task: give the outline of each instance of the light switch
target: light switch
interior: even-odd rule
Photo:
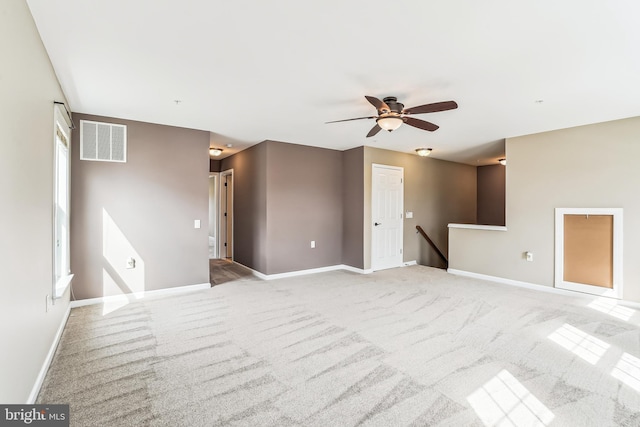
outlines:
[[[311,245],[310,243],[311,248],[315,248],[316,247],[316,243],[315,241],[311,241]]]
[[[413,212],[411,212],[407,211],[405,215],[405,219],[406,218],[408,219],[413,218]]]
[[[194,220],[194,228],[196,229],[200,229],[201,227],[201,221],[199,220]]]

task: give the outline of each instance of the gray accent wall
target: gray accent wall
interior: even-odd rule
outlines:
[[[79,160],[79,129],[72,134],[73,158],[72,162],[71,225],[71,263],[75,276],[73,289],[76,300],[205,283],[209,282],[208,265],[208,219],[209,133],[201,131],[105,117],[74,113],[74,121],[87,120],[127,125],[127,163],[120,163]],[[129,256],[137,261],[134,269],[126,268]],[[194,220],[202,221],[199,229],[194,228]]]
[[[343,152],[342,175],[343,173],[343,229],[342,252],[342,263],[349,266],[364,269],[364,253],[363,249],[364,227],[364,147],[358,147]]]
[[[364,237],[363,241],[364,261],[364,268],[369,269],[371,265],[371,196],[372,164],[395,166],[404,168],[404,212],[413,212],[413,218],[404,220],[403,251],[404,262],[416,261],[420,264],[438,267],[444,267],[443,263],[435,252],[416,231],[416,225],[420,225],[444,254],[448,254],[448,232],[447,227],[449,223],[475,223],[477,207],[476,203],[477,183],[476,167],[432,158],[369,147],[364,147]]]
[[[4,59],[0,68],[0,91],[2,98],[0,105],[1,134],[0,139],[0,193],[2,201],[0,251],[2,282],[0,286],[0,336],[2,341],[0,353],[0,402],[6,404],[27,402],[58,330],[69,307],[69,290],[51,306],[53,242],[53,169],[54,101],[66,101],[25,1],[1,1],[0,6],[0,56]]]
[[[477,167],[477,224],[505,226],[506,172],[506,167],[499,164],[497,165],[490,165]]]
[[[267,153],[267,274],[274,274],[342,264],[342,193],[343,189],[342,168],[342,153],[335,150],[269,141],[266,143]],[[315,241],[316,247],[311,249],[311,241]]]
[[[234,212],[234,224],[233,257],[234,261],[263,273],[267,271],[266,210],[266,188],[267,146],[264,142],[242,151],[221,161],[221,171],[233,170]]]
[[[375,163],[405,167],[405,209],[414,213],[414,218],[405,220],[404,233],[404,260],[442,267],[440,259],[416,232],[415,225],[421,225],[444,252],[448,249],[447,224],[451,222],[475,223],[476,217],[476,200],[477,180],[476,167],[362,146],[344,152],[314,147],[271,141],[266,141],[223,160],[221,170],[234,169],[234,260],[264,274],[275,274],[344,264],[365,270],[370,268],[371,165]],[[316,243],[315,249],[309,244],[313,239]]]
[[[209,171],[212,172],[220,172],[221,170],[221,160],[215,159],[210,158],[209,163]]]
[[[234,180],[234,260],[263,274],[275,274],[341,264],[342,256],[342,157],[339,151],[272,141],[266,141],[222,160],[221,171],[233,170]],[[316,248],[311,248],[310,241],[316,240]]]

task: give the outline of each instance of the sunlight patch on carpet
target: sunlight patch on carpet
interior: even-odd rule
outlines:
[[[485,426],[548,426],[555,417],[553,413],[528,390],[507,370],[503,370],[466,398],[469,403]]]
[[[590,335],[568,324],[565,324],[548,336],[548,338],[591,364],[595,365],[609,348],[609,344]]]

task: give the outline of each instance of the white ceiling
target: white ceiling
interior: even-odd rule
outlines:
[[[534,1],[492,0],[409,1],[355,0],[340,1],[260,0],[27,0],[53,65],[73,111],[212,131],[212,145],[234,144],[234,151],[267,139],[337,149],[366,145],[405,152],[421,147],[433,147],[433,157],[472,164],[486,164],[503,155],[503,138],[640,115],[640,3],[636,0],[538,0]],[[415,116],[441,125],[433,134],[405,125],[392,133],[382,132],[372,138],[364,138],[375,122],[368,120],[329,124],[325,121],[373,115],[376,111],[363,96],[396,96],[406,107],[453,99],[460,105],[457,110]]]

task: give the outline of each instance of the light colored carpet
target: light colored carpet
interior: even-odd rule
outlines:
[[[70,404],[72,426],[201,426],[222,425],[263,426],[480,426],[485,425],[640,426],[640,313],[604,300],[566,297],[453,276],[434,268],[415,266],[362,275],[346,272],[333,272],[266,282],[247,277],[200,292],[134,302],[109,313],[101,306],[74,308],[37,402]]]

